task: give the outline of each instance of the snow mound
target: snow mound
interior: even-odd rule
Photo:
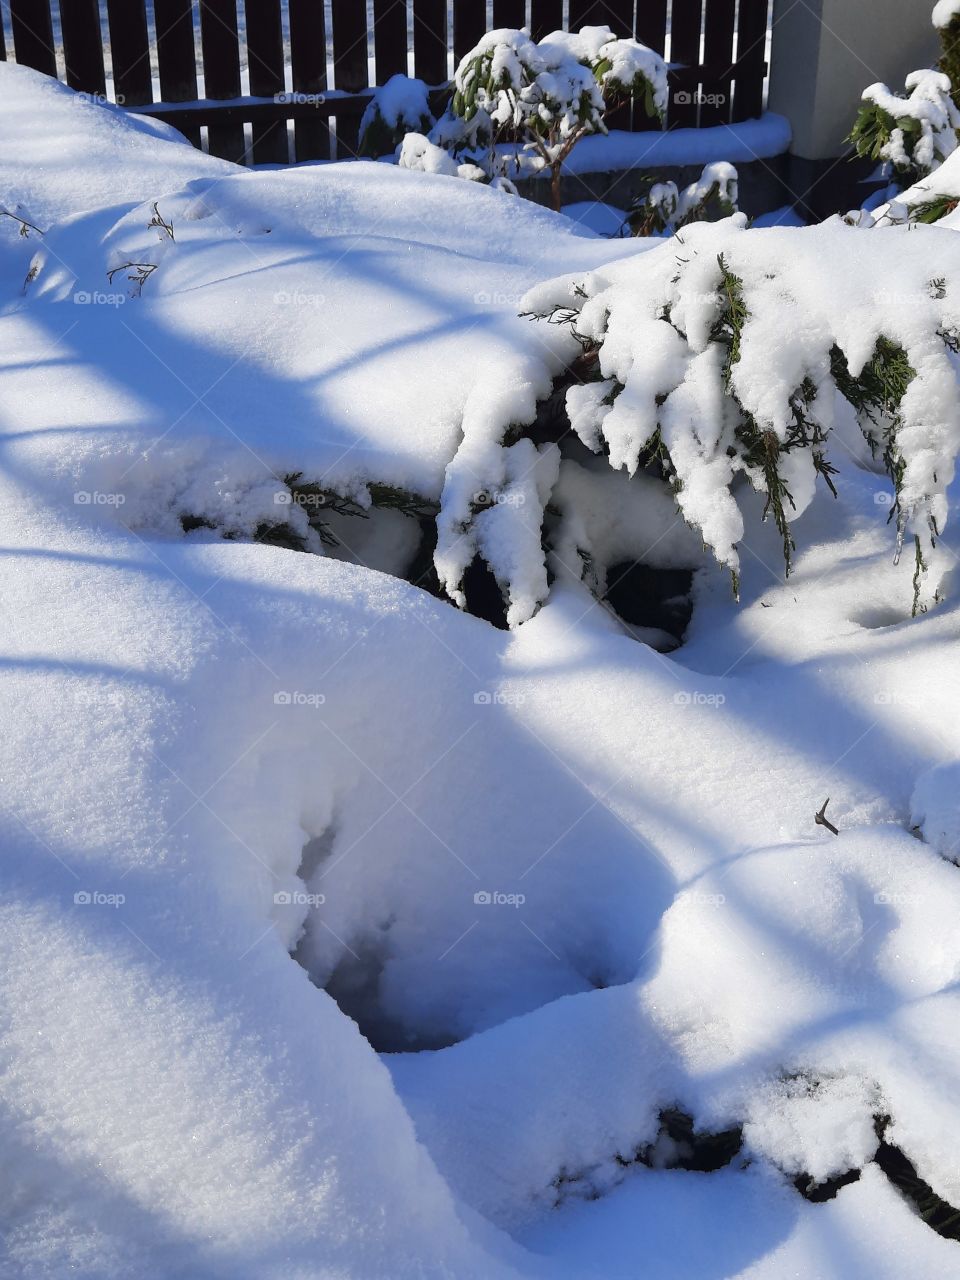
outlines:
[[[39,191],[52,220],[41,238],[4,222],[0,317],[0,778],[0,1141],[3,1145],[0,1272],[11,1279],[314,1280],[330,1277],[723,1277],[952,1275],[957,1246],[930,1231],[877,1164],[882,1134],[936,1196],[960,1206],[958,1016],[960,879],[938,843],[955,831],[950,790],[960,752],[956,601],[944,574],[941,607],[911,619],[881,519],[891,493],[839,412],[838,501],[803,491],[811,537],[798,549],[789,583],[773,568],[780,535],[759,519],[764,496],[742,487],[742,605],[650,476],[615,475],[589,448],[602,440],[629,462],[637,423],[602,420],[604,381],[628,379],[639,416],[665,366],[689,389],[688,418],[709,401],[712,368],[660,330],[644,349],[663,290],[706,345],[715,308],[717,254],[756,285],[762,315],[792,337],[740,362],[738,390],[778,430],[791,383],[837,341],[854,369],[879,331],[903,343],[919,367],[912,466],[927,447],[946,497],[955,395],[929,334],[953,316],[954,233],[699,229],[685,242],[695,269],[671,291],[677,243],[655,249],[578,234],[568,221],[473,185],[367,163],[258,174],[201,170],[205,158],[157,132],[84,103],[75,119],[116,147],[94,204],[50,167],[3,170],[15,208]],[[539,520],[555,521],[551,595],[536,616],[506,634],[360,562],[403,562],[402,512],[367,529],[351,563],[242,541],[275,513],[315,534],[292,498],[327,485],[361,505],[387,480],[436,501],[444,490],[474,507],[471,536],[531,598],[546,589]],[[589,546],[597,580],[620,555],[695,571],[689,638],[670,656],[635,642],[563,564]],[[593,315],[609,299],[607,368],[575,397],[578,457],[501,431],[527,421],[572,350],[569,333],[519,320],[520,293],[549,278],[546,296]],[[790,1183],[859,1175],[829,1203],[809,1204]],[[21,81],[36,102],[72,100],[30,74],[0,67],[0,85]],[[867,283],[922,292],[914,307],[880,307]],[[691,425],[691,446],[710,447],[714,420]],[[837,835],[814,821],[827,796]],[[21,129],[54,129],[41,112]]]
[[[180,133],[163,123],[72,91],[63,84],[25,66],[3,61],[0,65],[0,205],[20,214],[44,230],[71,214],[130,201],[138,202],[174,191],[196,177],[222,177],[239,172],[237,166],[198,151]]]

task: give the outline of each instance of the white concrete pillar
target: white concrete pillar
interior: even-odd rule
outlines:
[[[931,20],[933,0],[774,0],[769,109],[789,118],[793,132],[792,155],[816,162],[839,156],[845,150],[844,141],[854,122],[864,87],[881,80],[895,91],[903,91],[904,76],[912,70],[934,64],[940,47]]]

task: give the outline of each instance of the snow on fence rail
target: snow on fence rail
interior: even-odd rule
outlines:
[[[359,122],[373,86],[402,71],[439,88],[445,85],[456,62],[489,27],[529,25],[537,38],[559,27],[608,24],[617,35],[632,35],[671,60],[668,127],[710,126],[759,116],[762,107],[769,0],[632,0],[446,0],[246,0],[238,21],[238,0],[59,0],[58,13],[50,0],[10,0],[6,35],[0,10],[0,55],[65,80],[73,88],[167,120],[200,147],[203,129],[210,152],[229,159],[263,164],[329,158],[334,136],[337,156],[355,155]],[[650,128],[650,121],[627,105],[618,109],[610,123],[621,130]]]

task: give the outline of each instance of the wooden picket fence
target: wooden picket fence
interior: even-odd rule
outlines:
[[[373,35],[374,82],[382,85],[392,74],[409,72],[408,52],[412,52],[413,74],[439,89],[447,83],[451,68],[488,28],[487,0],[453,0],[451,24],[446,0],[317,0],[246,0],[238,22],[238,0],[139,0],[106,0],[106,22],[102,24],[100,0],[59,0],[56,16],[49,0],[9,0],[9,38],[16,61],[63,79],[73,88],[99,98],[109,98],[131,109],[169,121],[199,147],[204,139],[211,153],[247,163],[283,163],[355,154],[359,119],[370,96],[368,44]],[[501,0],[492,0],[492,24],[496,27],[529,25],[536,38],[561,27],[607,24],[619,35],[632,35],[662,54],[669,43],[671,89],[667,127],[703,127],[756,117],[762,110],[769,0]],[[650,122],[628,108],[618,110],[614,127],[646,129]],[[249,72],[249,94],[241,94],[241,52]],[[7,40],[0,20],[0,59],[7,57]],[[328,36],[332,36],[332,77],[328,77]],[[198,71],[203,74],[204,98],[198,96]],[[107,50],[113,77],[105,75]]]

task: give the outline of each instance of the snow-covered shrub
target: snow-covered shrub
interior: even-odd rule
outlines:
[[[393,153],[408,133],[427,134],[435,122],[430,107],[427,85],[421,80],[399,74],[393,76],[382,86],[376,89],[361,119],[359,134],[359,155],[375,158]]]
[[[793,523],[813,500],[817,478],[835,494],[830,449],[842,431],[840,402],[856,420],[879,469],[889,477],[897,556],[907,535],[914,539],[914,611],[920,605],[925,546],[934,546],[947,518],[947,496],[960,443],[960,400],[952,355],[960,348],[960,254],[951,236],[932,228],[904,228],[868,238],[836,221],[814,228],[746,232],[746,217],[738,215],[721,223],[692,225],[678,239],[584,277],[565,277],[532,290],[523,305],[541,323],[559,327],[566,335],[569,369],[566,408],[570,427],[583,446],[629,476],[644,470],[663,478],[685,520],[738,583],[744,516],[736,492],[744,480],[764,498],[764,514],[779,530],[787,573],[794,548]],[[486,391],[466,406],[463,444],[448,469],[440,515],[436,566],[447,592],[462,605],[462,576],[476,553],[486,559],[510,601],[510,623],[533,615],[547,591],[543,520],[558,473],[565,431],[536,446],[528,437],[544,395],[545,361],[506,371],[503,388]],[[567,538],[566,554],[549,562],[554,573],[585,577],[592,548],[577,544],[575,556]],[[470,501],[478,489],[492,497],[481,510]],[[547,530],[547,551],[557,549]]]
[[[547,170],[551,173],[553,205],[559,211],[561,167],[577,142],[587,134],[607,132],[603,115],[612,104],[630,98],[642,103],[649,118],[661,118],[667,102],[666,67],[660,55],[631,39],[616,39],[608,26],[584,27],[579,33],[555,32],[536,43],[526,31],[511,29],[490,30],[462,59],[455,74],[454,91],[449,109],[430,134],[430,140],[462,161],[479,166],[490,180]],[[505,152],[504,144],[520,144],[512,155]]]
[[[952,100],[950,78],[941,72],[927,69],[911,72],[906,79],[907,97],[894,93],[883,83],[872,84],[862,94],[863,103],[850,137],[858,155],[883,162],[887,172],[908,180],[925,175],[940,165],[957,148],[957,132],[960,127],[960,112]]]
[[[735,167],[725,162],[715,162],[705,166],[699,179],[680,190],[674,182],[654,183],[648,192],[633,205],[628,217],[628,224],[633,234],[640,236],[655,236],[670,235],[691,222],[707,220],[713,216],[727,217],[738,210],[738,175]]]
[[[954,89],[954,100],[956,101],[956,92],[960,84],[960,0],[938,0],[932,14],[932,21],[940,40],[942,52],[938,64],[938,69],[948,76]]]
[[[911,182],[934,171],[956,150],[960,120],[956,94],[960,79],[960,7],[955,0],[940,0],[933,9],[932,20],[940,38],[942,51],[937,70],[923,69],[909,73],[905,81],[906,96],[895,93],[882,83],[871,84],[862,94],[863,103],[848,141],[854,144],[857,155],[882,162],[886,175],[899,182]]]

